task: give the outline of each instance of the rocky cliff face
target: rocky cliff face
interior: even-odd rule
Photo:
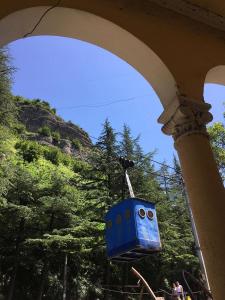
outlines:
[[[18,102],[17,104],[19,108],[19,119],[25,126],[28,131],[36,133],[42,128],[46,126],[49,128],[52,133],[56,132],[60,134],[60,139],[58,143],[69,152],[68,148],[72,141],[76,140],[80,142],[82,146],[86,147],[90,147],[92,143],[87,133],[82,129],[78,126],[70,122],[66,122],[56,115],[57,114],[52,113],[50,109],[46,109],[40,105],[35,104],[31,100],[30,103],[29,104],[27,100],[25,105],[23,102]],[[51,137],[49,137],[48,144],[52,144]],[[39,134],[39,141],[41,138]]]

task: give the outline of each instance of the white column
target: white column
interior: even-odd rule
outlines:
[[[211,289],[215,300],[223,300],[225,293],[225,190],[215,162],[206,129],[206,124],[212,120],[212,115],[209,113],[210,105],[203,102],[190,100],[185,97],[177,97],[159,118],[159,122],[164,124],[162,130],[165,134],[172,135],[175,141],[175,145],[180,161],[181,167],[187,190],[197,229],[201,247],[205,261]]]

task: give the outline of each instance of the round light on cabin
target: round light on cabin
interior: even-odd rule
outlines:
[[[150,210],[148,210],[147,212],[147,216],[151,221],[153,219],[154,215],[152,211]]]
[[[142,208],[140,208],[138,212],[139,216],[142,218],[144,218],[146,214],[144,209]]]

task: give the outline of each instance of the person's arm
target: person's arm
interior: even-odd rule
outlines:
[[[184,290],[182,284],[181,286],[181,290],[183,298],[184,298]]]

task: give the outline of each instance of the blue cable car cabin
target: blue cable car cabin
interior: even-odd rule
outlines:
[[[124,261],[131,261],[139,259],[153,253],[161,250],[161,244],[156,213],[155,204],[139,198],[128,198],[113,206],[108,212],[105,217],[106,225],[106,236],[107,252],[109,259],[123,262]]]

